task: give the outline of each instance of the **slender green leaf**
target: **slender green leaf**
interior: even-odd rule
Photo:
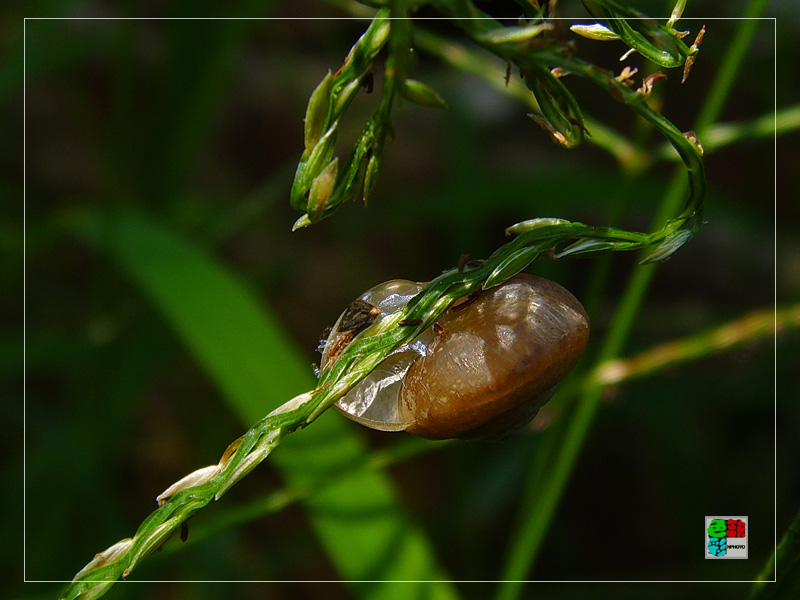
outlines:
[[[311,388],[314,383],[307,360],[296,349],[265,306],[259,304],[254,293],[214,259],[161,226],[130,213],[104,214],[84,213],[73,222],[77,234],[113,260],[157,306],[211,376],[235,412],[248,424],[298,393]],[[425,535],[403,511],[389,478],[380,471],[365,469],[366,444],[346,422],[335,415],[326,415],[301,432],[284,440],[272,458],[294,489],[320,488],[329,476],[349,471],[353,474],[311,496],[305,501],[313,524],[329,556],[345,580],[447,580],[437,563]],[[420,583],[391,587],[361,584],[357,588],[361,597],[406,597],[457,598],[453,586],[441,583]]]
[[[758,577],[758,581],[751,590],[751,600],[789,600],[800,596],[800,513],[798,513],[793,520],[773,554]]]

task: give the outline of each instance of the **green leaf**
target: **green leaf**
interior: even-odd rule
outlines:
[[[534,23],[522,26],[511,26],[495,28],[476,37],[479,41],[492,44],[497,44],[521,42],[526,42],[537,36],[543,32],[553,30],[554,28],[553,24],[548,22],[542,22],[540,23]]]
[[[800,596],[800,512],[795,517],[764,568],[757,578],[758,582],[753,585],[750,596],[751,600],[789,600]]]
[[[82,213],[70,223],[75,233],[117,264],[155,305],[213,379],[230,406],[248,425],[295,395],[315,386],[308,360],[283,332],[280,325],[250,288],[209,255],[158,224],[129,213],[104,214]],[[420,581],[396,589],[358,584],[357,589],[362,598],[393,597],[458,598],[455,589],[448,583],[428,583],[424,581],[448,579],[436,562],[428,539],[404,512],[390,479],[382,472],[365,467],[366,443],[349,422],[335,414],[325,415],[305,429],[285,439],[271,458],[294,489],[313,490],[306,502],[309,517],[327,553],[344,580],[401,580]]]
[[[325,130],[329,110],[331,102],[333,74],[329,70],[325,77],[313,92],[308,103],[304,124],[304,137],[305,153],[310,155]]]
[[[335,157],[323,171],[317,176],[312,184],[307,205],[307,214],[312,221],[317,221],[321,219],[332,195],[336,184],[338,172],[338,158]]]
[[[411,79],[406,79],[399,87],[401,94],[410,101],[422,106],[432,108],[446,109],[447,105],[440,95],[429,86],[419,81]]]
[[[597,23],[588,25],[582,24],[570,25],[570,30],[583,37],[594,40],[603,41],[610,41],[619,39],[618,35],[601,23]]]
[[[540,250],[537,245],[532,247],[524,247],[512,253],[507,257],[489,274],[484,283],[484,289],[488,289],[504,281],[520,272],[530,264],[539,254]]]
[[[667,235],[664,239],[650,254],[640,261],[640,264],[646,264],[663,261],[667,259],[690,239],[693,237],[693,231],[686,229],[681,229],[673,232]]]
[[[550,71],[539,68],[525,70],[524,80],[527,86],[533,93],[542,112],[542,116],[531,114],[527,115],[547,131],[556,143],[567,148],[572,148],[583,142],[585,129],[581,111],[576,100],[560,80]]]
[[[565,227],[572,225],[572,222],[564,219],[544,217],[531,219],[514,224],[506,229],[506,235],[520,235],[528,232],[545,228],[552,228],[555,236],[560,234]]]
[[[627,244],[598,239],[581,239],[559,252],[555,253],[555,258],[576,257],[581,257],[604,253],[626,248]]]

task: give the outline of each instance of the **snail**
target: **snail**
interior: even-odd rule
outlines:
[[[570,292],[554,282],[535,276],[519,274],[496,286],[456,302],[436,323],[410,342],[399,347],[334,405],[347,417],[368,427],[384,431],[404,431],[430,439],[502,439],[518,432],[533,419],[540,407],[548,401],[560,381],[577,363],[588,341],[589,321],[584,308]],[[325,343],[321,364],[324,371],[357,334],[402,307],[425,286],[404,280],[392,280],[370,289],[348,307],[336,323]]]

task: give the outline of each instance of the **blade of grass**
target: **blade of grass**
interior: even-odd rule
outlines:
[[[606,386],[637,378],[645,377],[663,368],[691,361],[745,342],[751,342],[762,337],[772,337],[785,328],[794,328],[800,326],[800,305],[796,304],[775,310],[769,309],[756,311],[719,327],[681,339],[665,343],[626,359],[618,359],[598,366],[587,378],[592,384]]]
[[[789,600],[800,596],[800,511],[793,520],[775,551],[757,578],[758,583],[754,584],[750,596],[751,600]]]
[[[299,353],[264,306],[260,306],[251,290],[209,256],[157,224],[130,213],[83,213],[71,221],[74,232],[117,264],[153,302],[211,376],[234,412],[248,425],[299,392],[312,388],[313,382],[307,360]],[[423,532],[405,514],[389,478],[380,471],[359,469],[366,459],[366,444],[344,420],[325,416],[298,435],[286,438],[272,458],[293,489],[323,488],[304,502],[311,520],[331,560],[344,579],[353,581],[408,580],[421,582],[397,590],[398,594],[439,598],[458,597],[451,584],[423,582],[446,579]],[[396,588],[380,588],[362,583],[355,588],[361,598],[376,597]],[[321,485],[335,475],[352,471],[352,475],[326,487]]]
[[[502,576],[504,583],[499,587],[498,600],[514,600],[519,597],[524,581],[537,557],[543,541],[598,408],[603,387],[588,381],[584,386],[575,413],[568,424],[562,445],[544,482],[539,484],[540,495],[538,503],[523,517]],[[698,119],[696,130],[702,140],[702,134],[720,115],[724,102],[728,97],[742,62],[759,22],[753,19],[764,12],[766,0],[752,0],[733,38]],[[634,271],[625,289],[608,334],[601,347],[596,359],[598,365],[617,358],[628,338],[655,272],[656,265],[642,265]],[[660,204],[654,224],[656,228],[678,208],[685,195],[685,176],[682,169],[673,178]],[[531,476],[540,477],[539,469],[533,468]]]
[[[800,131],[800,105],[791,105],[746,122],[718,123],[708,128],[703,137],[703,148],[706,155],[731,145],[747,140],[770,138]],[[671,147],[665,145],[657,151],[659,158],[677,161],[679,158]]]

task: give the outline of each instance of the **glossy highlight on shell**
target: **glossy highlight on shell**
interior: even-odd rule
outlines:
[[[563,377],[575,366],[588,341],[589,321],[584,309],[572,294],[554,282],[521,273],[490,289],[458,302],[431,327],[409,343],[398,348],[336,404],[337,408],[351,419],[369,427],[385,431],[405,431],[426,438],[503,439],[524,428],[548,400]],[[368,304],[375,320],[401,309],[423,286],[408,281],[394,280],[370,289],[359,300]],[[340,353],[359,331],[348,330],[352,305],[340,318],[327,340],[322,362],[323,370]]]

